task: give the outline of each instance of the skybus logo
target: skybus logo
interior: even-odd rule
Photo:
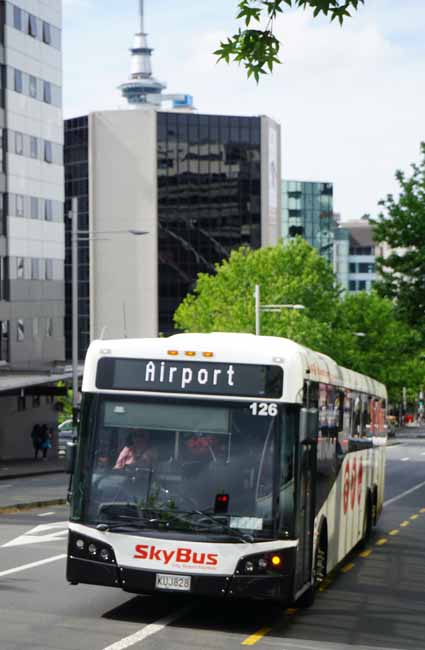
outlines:
[[[168,551],[157,547],[153,545],[136,545],[134,559],[147,560],[162,562],[165,566],[166,565],[173,561],[177,563],[186,564],[194,564],[208,566],[217,566],[218,562],[218,554],[195,552],[188,548],[179,548],[176,550]]]

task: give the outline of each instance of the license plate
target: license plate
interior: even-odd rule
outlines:
[[[168,574],[156,574],[156,585],[155,585],[157,589],[169,590],[190,591],[191,585],[191,576],[184,576]]]

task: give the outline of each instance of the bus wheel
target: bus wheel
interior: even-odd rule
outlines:
[[[372,532],[374,512],[373,510],[372,501],[370,494],[367,498],[366,503],[363,528],[363,533],[361,541],[362,544],[366,544],[369,539]]]

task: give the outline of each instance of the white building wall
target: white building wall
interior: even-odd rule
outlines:
[[[104,338],[141,337],[156,337],[158,332],[158,257],[157,160],[156,112],[152,110],[134,111],[124,110],[92,113],[89,117],[89,170],[90,230],[94,233],[113,231],[125,231],[121,234],[109,234],[109,241],[93,238],[90,247],[90,317],[91,339],[99,338],[104,329]],[[148,231],[148,235],[136,236],[126,233],[130,228]]]
[[[276,245],[282,236],[282,228],[281,217],[282,213],[281,204],[281,131],[279,123],[263,115],[261,118],[261,243],[262,247]]]

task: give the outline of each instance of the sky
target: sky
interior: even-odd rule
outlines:
[[[153,71],[156,78],[167,83],[167,93],[190,93],[199,112],[241,115],[269,115],[282,125],[282,176],[286,179],[332,182],[334,186],[334,209],[343,220],[356,219],[365,214],[377,215],[381,209],[377,203],[391,193],[397,195],[399,187],[394,177],[397,168],[409,172],[411,163],[418,162],[420,141],[425,140],[425,40],[422,35],[425,22],[425,2],[421,0],[368,0],[342,27],[325,19],[313,18],[311,11],[287,10],[276,25],[276,34],[282,41],[281,59],[283,63],[257,85],[254,80],[247,80],[244,69],[235,65],[217,64],[213,53],[220,41],[237,30],[236,12],[238,0],[145,0],[145,25],[153,55]],[[130,48],[137,26],[138,0],[64,0],[63,38],[64,44],[64,114],[66,119],[93,111],[127,107],[116,87],[130,75]]]

